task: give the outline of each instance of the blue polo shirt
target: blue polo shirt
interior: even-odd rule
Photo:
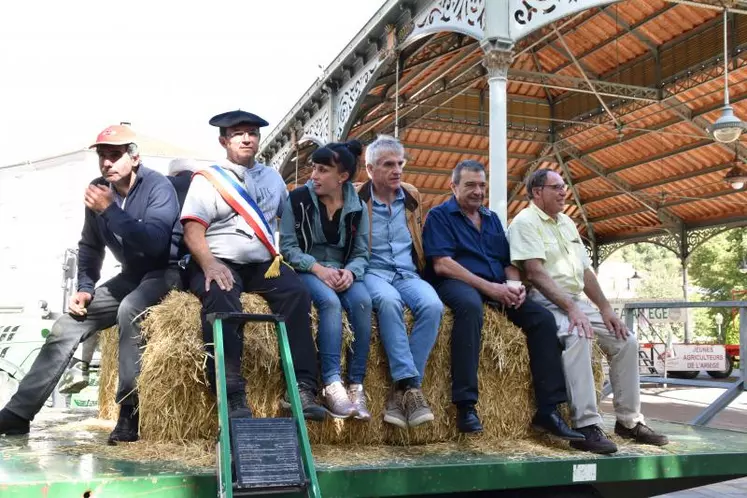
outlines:
[[[506,279],[504,268],[511,264],[509,246],[504,230],[497,215],[483,206],[479,210],[483,222],[479,231],[466,215],[462,213],[456,200],[453,195],[448,201],[431,209],[427,217],[423,234],[423,242],[425,254],[428,263],[426,274],[429,279],[436,282],[440,280],[433,270],[432,257],[450,257],[474,274],[491,282],[504,283]]]

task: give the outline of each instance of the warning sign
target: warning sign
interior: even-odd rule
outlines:
[[[699,371],[703,370],[712,371],[721,371],[726,370],[727,364],[725,347],[722,345],[710,345],[674,344],[666,359],[666,369],[669,371]],[[658,353],[664,351],[663,345],[657,345],[655,356],[655,365],[657,370],[663,371],[664,367],[664,354]]]

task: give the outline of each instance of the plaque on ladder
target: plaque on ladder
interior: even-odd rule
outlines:
[[[231,426],[230,432],[236,480],[234,484],[236,490],[274,490],[278,491],[305,488],[306,479],[300,454],[297,428],[293,418],[236,418],[229,421]]]

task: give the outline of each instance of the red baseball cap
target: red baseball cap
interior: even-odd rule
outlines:
[[[113,125],[108,127],[99,133],[94,144],[93,144],[88,148],[95,148],[96,146],[105,144],[112,145],[127,145],[136,141],[136,135],[130,127],[125,125]]]

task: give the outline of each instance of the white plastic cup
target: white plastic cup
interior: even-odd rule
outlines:
[[[507,279],[506,284],[509,288],[515,289],[519,289],[523,286],[522,281],[516,280],[508,280]]]

